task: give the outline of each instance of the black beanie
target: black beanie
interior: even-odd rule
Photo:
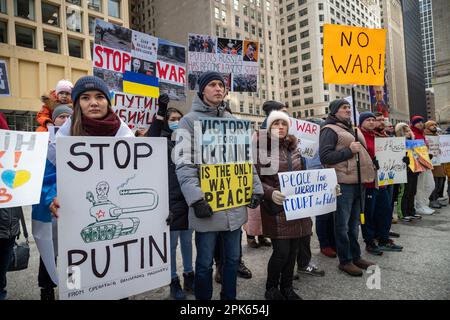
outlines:
[[[265,102],[264,103],[262,107],[262,108],[266,115],[267,116],[269,115],[271,111],[277,110],[281,110],[282,108],[286,107],[285,104],[282,103],[274,100],[270,100]]]
[[[84,76],[79,79],[75,84],[72,90],[71,95],[72,100],[74,105],[75,105],[80,95],[85,92],[88,91],[98,90],[104,94],[110,105],[111,105],[111,101],[110,92],[108,87],[104,81],[100,78],[93,76]]]
[[[350,104],[347,100],[343,99],[337,99],[333,101],[332,101],[329,106],[329,112],[331,115],[335,115],[339,109],[343,104]]]
[[[210,82],[214,80],[218,80],[222,82],[224,86],[225,87],[226,87],[224,78],[223,78],[222,74],[219,73],[214,71],[208,71],[201,74],[198,80],[199,88],[199,93],[202,97],[204,89],[208,84]]]

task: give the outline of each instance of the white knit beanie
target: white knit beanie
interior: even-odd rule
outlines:
[[[65,80],[63,79],[58,82],[55,89],[56,93],[57,94],[58,94],[63,91],[66,92],[71,93],[72,91],[73,85],[69,80]]]
[[[290,124],[289,116],[286,113],[282,111],[278,111],[274,110],[269,115],[267,121],[267,127],[270,131],[271,126],[275,120],[282,120],[286,122],[289,128]]]

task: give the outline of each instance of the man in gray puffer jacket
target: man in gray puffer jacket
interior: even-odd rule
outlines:
[[[197,255],[195,269],[195,295],[197,300],[210,300],[212,296],[212,269],[215,245],[219,235],[222,239],[224,253],[221,299],[229,300],[236,298],[236,283],[237,271],[240,253],[240,228],[247,220],[247,210],[246,205],[212,213],[212,209],[206,200],[200,186],[200,161],[194,161],[195,153],[202,154],[198,150],[194,150],[194,135],[194,123],[204,117],[213,117],[234,118],[226,108],[223,100],[226,95],[225,81],[220,73],[214,72],[204,72],[198,80],[199,86],[199,92],[194,98],[191,111],[181,119],[177,133],[177,139],[179,146],[186,145],[190,141],[190,149],[182,151],[182,156],[176,159],[176,173],[184,196],[189,206],[189,228],[196,230],[196,240]],[[253,171],[253,193],[249,207],[256,207],[262,198],[263,192],[262,186],[255,169]]]
[[[6,275],[10,263],[14,245],[15,239],[18,235],[20,231],[20,217],[22,213],[22,207],[14,207],[12,208],[0,208],[0,300],[5,300],[7,292],[6,291]]]

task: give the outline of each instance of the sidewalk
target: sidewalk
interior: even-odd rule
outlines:
[[[299,280],[294,280],[294,287],[303,299],[353,299],[357,300],[366,299],[372,300],[395,299],[450,299],[450,205],[431,216],[425,216],[417,222],[405,223],[400,222],[392,227],[392,231],[400,233],[401,237],[394,240],[405,248],[402,253],[386,252],[381,257],[365,254],[360,234],[360,241],[363,257],[375,262],[380,266],[381,276],[381,289],[368,289],[366,282],[370,275],[366,273],[360,278],[353,278],[341,272],[337,268],[338,260],[328,258],[320,254],[317,238],[314,234],[311,242],[313,262],[326,271],[325,277],[321,278],[302,275]],[[237,299],[260,300],[264,298],[267,263],[273,248],[267,247],[252,249],[247,246],[244,232],[243,239],[243,254],[245,263],[253,273],[252,279],[244,279],[238,278]],[[37,278],[39,258],[34,240],[30,238],[31,254],[29,269],[22,271],[8,273],[8,293],[9,299],[39,299],[39,289],[37,283]],[[169,299],[169,287],[167,286],[132,297],[137,300],[148,299]],[[214,290],[213,299],[219,299],[220,285],[214,284]],[[24,212],[30,229],[31,212],[28,206]],[[177,260],[178,270],[181,270],[181,254]],[[195,299],[190,294],[187,299]]]

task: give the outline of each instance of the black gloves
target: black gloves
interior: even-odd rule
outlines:
[[[198,218],[207,218],[212,216],[213,215],[213,211],[209,204],[203,199],[201,199],[193,204],[192,206],[194,210],[195,216]]]
[[[169,210],[169,214],[167,218],[166,219],[166,224],[170,226],[172,223],[174,218],[174,214],[170,211]]]
[[[375,166],[376,170],[379,170],[380,168],[378,160],[377,160],[375,156],[372,161],[374,166]]]
[[[157,115],[164,117],[166,116],[166,115],[168,104],[170,101],[170,99],[168,95],[167,94],[163,94],[159,96],[158,101],[158,110]]]
[[[406,156],[402,158],[402,161],[408,166],[410,164],[410,160],[408,156],[406,154]]]
[[[433,156],[434,155],[430,154],[429,155],[430,160],[432,160]]]
[[[256,194],[252,194],[250,201],[250,203],[246,206],[252,209],[254,209],[262,202],[263,196],[263,195]]]

